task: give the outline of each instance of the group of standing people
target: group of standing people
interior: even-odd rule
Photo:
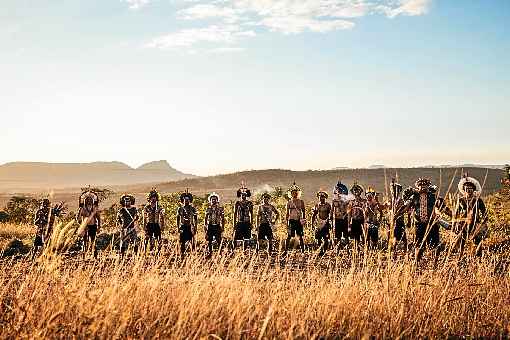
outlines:
[[[460,195],[452,210],[429,179],[421,178],[416,181],[414,186],[403,190],[402,184],[392,181],[390,188],[391,195],[386,202],[381,203],[377,192],[372,188],[365,188],[356,182],[349,188],[339,181],[334,188],[331,203],[327,190],[318,190],[317,201],[312,210],[310,222],[322,256],[330,247],[331,243],[341,245],[352,241],[356,244],[364,244],[371,248],[378,246],[380,228],[385,215],[389,218],[389,241],[407,243],[407,229],[413,225],[415,229],[415,246],[417,258],[421,257],[426,246],[439,252],[440,238],[440,228],[454,229],[458,236],[458,244],[462,253],[468,240],[480,244],[487,219],[487,211],[481,196],[481,186],[477,180],[466,175],[460,181],[458,187]],[[128,194],[122,194],[116,220],[120,233],[120,247],[122,255],[130,245],[136,250],[140,245],[139,225],[143,226],[144,249],[160,249],[162,231],[165,227],[165,211],[160,203],[161,195],[154,188],[147,196],[147,204],[139,211],[135,204],[135,196]],[[281,218],[279,211],[271,201],[273,197],[267,191],[261,195],[261,203],[256,207],[251,199],[252,191],[243,185],[236,191],[237,200],[234,206],[232,244],[234,248],[242,243],[244,249],[253,238],[252,232],[256,229],[257,249],[266,241],[268,252],[272,252],[276,228]],[[305,252],[304,233],[308,221],[305,203],[301,197],[302,190],[295,182],[287,191],[287,202],[283,221],[287,228],[284,251],[288,249],[292,238],[298,237],[300,251]],[[79,233],[83,240],[84,253],[91,251],[96,255],[95,239],[101,225],[98,195],[90,190],[81,193],[76,219],[80,226]],[[180,251],[183,256],[188,248],[195,249],[197,229],[199,221],[197,210],[193,205],[193,194],[187,190],[180,194],[180,205],[177,210],[176,222],[179,235]],[[212,255],[214,241],[221,245],[226,224],[225,209],[220,203],[220,196],[214,192],[209,195],[203,223],[208,252],[208,257]],[[37,230],[34,247],[42,247],[50,232],[55,219],[62,209],[62,204],[51,209],[49,200],[45,199],[36,214],[35,223]]]

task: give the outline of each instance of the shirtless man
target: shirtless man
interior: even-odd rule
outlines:
[[[186,248],[186,243],[191,241],[191,247],[193,251],[195,248],[195,241],[196,227],[198,223],[198,217],[197,212],[195,208],[192,204],[193,199],[193,195],[187,191],[181,194],[180,197],[181,206],[177,209],[177,225],[179,229],[179,236],[181,256],[184,257]]]
[[[365,216],[365,224],[367,229],[366,232],[368,241],[371,248],[376,248],[378,243],[379,237],[379,228],[382,218],[382,210],[380,205],[377,199],[377,194],[374,189],[369,187],[366,193]]]
[[[77,216],[77,221],[83,230],[81,234],[83,238],[83,253],[84,257],[93,247],[93,252],[94,258],[97,258],[97,249],[95,244],[96,236],[101,227],[101,222],[99,206],[99,199],[96,193],[89,191],[85,191],[80,197],[79,204],[79,208]]]
[[[258,208],[257,215],[258,235],[257,250],[261,249],[260,248],[260,243],[267,240],[268,244],[267,250],[270,255],[272,249],[272,243],[274,238],[273,231],[273,227],[280,217],[279,213],[275,206],[270,203],[271,195],[267,192],[262,194],[262,204]]]
[[[331,226],[331,219],[332,207],[330,203],[326,202],[328,197],[328,193],[324,191],[320,191],[316,194],[319,201],[315,206],[313,210],[312,219],[312,225],[316,226],[315,225],[318,219],[318,225],[316,228],[315,237],[320,247],[319,255],[323,256],[327,250],[329,245],[330,232]]]
[[[152,250],[156,241],[158,244],[158,250],[160,245],[162,231],[165,225],[164,210],[159,203],[161,197],[156,189],[152,189],[150,193],[147,196],[147,200],[149,204],[144,207],[143,214],[143,222],[145,234],[145,249],[147,249],[147,246],[150,242],[150,250]]]
[[[208,256],[212,256],[213,246],[214,239],[221,247],[222,235],[224,230],[225,220],[224,208],[219,204],[219,195],[215,193],[211,193],[208,198],[209,205],[206,210],[204,224],[204,229],[206,237],[206,241],[208,242]]]
[[[480,183],[475,179],[466,175],[459,183],[458,188],[461,195],[458,200],[455,211],[454,216],[459,232],[459,242],[460,244],[459,251],[462,257],[466,243],[471,239],[476,246],[476,254],[481,255],[481,245],[486,229],[487,217],[487,210],[484,202],[480,197],[481,191],[482,189]]]
[[[362,196],[364,192],[364,188],[360,185],[355,182],[351,188],[351,192],[354,196],[354,199],[349,202],[348,207],[348,219],[349,225],[348,230],[350,238],[355,240],[355,242],[361,242],[363,238],[363,234],[365,219],[365,210],[366,200]]]
[[[117,214],[117,225],[120,231],[120,249],[122,257],[131,243],[134,246],[133,251],[137,252],[138,245],[138,237],[137,233],[136,224],[139,219],[138,209],[134,206],[135,202],[135,197],[132,195],[125,194],[121,196],[119,204],[122,205]]]
[[[297,235],[299,239],[301,251],[303,254],[305,249],[304,244],[303,235],[304,237],[304,228],[306,224],[306,210],[304,201],[300,197],[302,192],[300,188],[294,183],[289,190],[290,198],[286,206],[286,223],[288,227],[288,235],[286,241],[285,250],[287,250],[291,239]]]
[[[348,201],[347,197],[348,193],[348,188],[343,184],[339,181],[335,187],[334,192],[334,197],[332,203],[332,214],[331,218],[334,222],[334,233],[335,241],[337,242],[342,239],[348,239],[348,218],[347,214],[348,206]]]
[[[251,192],[248,188],[244,187],[239,188],[237,192],[237,197],[240,199],[235,203],[234,214],[234,240],[233,245],[235,249],[236,245],[236,241],[243,241],[243,249],[246,249],[246,241],[251,240],[251,234],[254,217],[253,210],[253,203],[247,198],[251,197]]]
[[[401,208],[404,204],[404,199],[402,195],[403,193],[403,189],[402,185],[398,183],[393,179],[390,188],[391,196],[391,200],[389,204],[389,209],[391,209],[393,216],[393,237],[394,241],[403,243],[407,245],[406,224],[405,219],[405,215],[395,216],[395,212]],[[411,217],[408,213],[408,219]]]
[[[37,211],[35,215],[34,222],[35,227],[36,225],[36,235],[33,243],[33,247],[32,260],[38,254],[44,245],[45,241],[46,241],[45,237],[49,226],[49,221],[51,212],[49,199],[43,199],[40,207]]]

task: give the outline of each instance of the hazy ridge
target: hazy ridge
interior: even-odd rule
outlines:
[[[156,182],[173,181],[196,176],[178,171],[169,165],[167,161],[162,160],[145,164],[137,168],[133,168],[121,162],[66,163],[19,162],[6,163],[0,166],[0,191],[17,191],[30,189],[37,190],[71,188],[89,185],[96,186],[113,186]]]

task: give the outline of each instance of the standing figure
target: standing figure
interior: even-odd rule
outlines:
[[[38,254],[44,245],[46,241],[46,237],[49,227],[50,213],[51,215],[50,203],[49,199],[43,199],[40,206],[35,215],[34,222],[35,227],[36,225],[36,235],[33,243],[32,256],[32,260]]]
[[[146,250],[148,245],[152,251],[154,247],[154,243],[157,243],[159,251],[161,240],[162,231],[165,225],[164,210],[159,203],[161,199],[161,196],[156,189],[153,188],[149,193],[147,197],[148,204],[144,207],[143,212],[143,221],[145,236],[144,246]]]
[[[348,215],[347,217],[348,204],[349,202],[347,197],[348,193],[348,188],[343,184],[339,181],[336,185],[334,189],[334,197],[332,201],[332,214],[331,218],[334,222],[334,232],[335,242],[348,238]]]
[[[382,209],[380,204],[377,198],[377,193],[373,188],[369,187],[366,193],[366,201],[364,215],[365,213],[365,220],[367,240],[370,247],[372,248],[376,248],[378,243],[379,237],[379,228],[381,223],[382,217]]]
[[[236,201],[234,211],[234,238],[233,246],[236,247],[236,241],[243,241],[243,249],[246,249],[246,242],[251,239],[251,235],[253,222],[254,218],[253,213],[253,203],[247,198],[251,197],[251,191],[243,185],[237,192],[238,201]]]
[[[451,211],[446,206],[443,198],[438,196],[436,187],[432,185],[430,180],[425,178],[419,178],[415,183],[415,188],[413,194],[396,213],[397,217],[410,209],[414,210],[415,226],[415,241],[416,261],[420,260],[424,251],[424,245],[434,250],[436,262],[440,251],[440,229],[439,218],[437,211],[446,213],[451,216]]]
[[[206,240],[208,243],[208,256],[212,256],[213,246],[214,239],[220,246],[220,252],[221,250],[222,235],[224,230],[225,220],[224,208],[219,204],[219,195],[215,193],[211,193],[208,198],[209,205],[208,206],[205,215],[204,225]]]
[[[326,201],[328,197],[328,193],[322,190],[317,193],[317,197],[319,201],[313,209],[312,220],[312,225],[316,226],[314,225],[318,219],[318,225],[315,232],[315,237],[320,247],[319,255],[321,256],[325,254],[329,246],[329,242],[331,227],[331,218],[332,208],[331,204]]]
[[[135,205],[135,198],[133,195],[125,194],[121,196],[119,203],[121,207],[117,214],[117,225],[120,230],[120,247],[121,255],[123,256],[128,247],[132,244],[134,252],[137,252],[138,248],[138,236],[136,223],[138,222],[139,218],[138,210]]]
[[[302,191],[299,186],[298,187],[295,182],[290,188],[288,193],[289,197],[286,207],[286,222],[288,229],[288,234],[285,246],[285,250],[287,250],[291,239],[297,235],[299,239],[300,247],[302,253],[304,253],[305,248],[303,239],[304,233],[304,228],[306,225],[306,210],[304,201],[300,198]]]
[[[186,190],[186,192],[181,194],[180,197],[181,206],[177,209],[177,223],[179,234],[181,256],[184,257],[186,248],[186,243],[191,241],[191,247],[193,251],[195,248],[195,241],[196,227],[198,223],[198,217],[197,212],[195,208],[192,204],[193,200],[193,195]]]
[[[270,255],[272,248],[272,243],[274,238],[273,231],[273,227],[280,218],[280,214],[273,204],[270,203],[271,195],[266,192],[262,194],[262,204],[258,208],[257,215],[258,235],[257,250],[261,249],[260,248],[260,244],[263,240],[268,242],[267,250]]]
[[[357,243],[361,242],[364,236],[365,210],[366,200],[362,196],[365,191],[363,187],[356,182],[355,182],[351,188],[351,192],[354,197],[348,204],[348,217],[349,225],[348,230],[350,238],[352,239]]]
[[[405,215],[396,216],[395,213],[397,211],[404,205],[404,200],[402,196],[403,189],[402,185],[398,183],[393,179],[390,188],[391,198],[390,205],[391,213],[393,216],[393,239],[397,242],[402,242],[407,245],[406,224],[405,219]]]
[[[454,215],[454,220],[457,224],[457,228],[460,233],[460,255],[463,254],[466,243],[468,240],[472,240],[477,247],[477,255],[480,255],[480,245],[485,235],[486,229],[486,223],[488,218],[487,211],[484,201],[480,197],[481,191],[482,189],[480,183],[475,179],[466,175],[461,180],[458,185],[458,189],[462,196],[458,200]]]
[[[96,236],[101,227],[101,222],[99,206],[99,200],[98,195],[94,192],[89,190],[82,193],[79,200],[79,208],[77,216],[77,221],[80,225],[80,229],[82,230],[81,235],[83,238],[83,252],[84,258],[91,249],[93,249],[94,258],[97,258],[97,250],[95,242],[96,240]]]

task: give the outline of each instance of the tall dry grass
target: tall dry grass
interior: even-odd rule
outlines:
[[[34,237],[35,231],[35,226],[22,224],[22,225],[11,223],[0,223],[0,250],[4,249],[5,245],[9,243],[13,239],[17,239],[26,241],[28,243],[30,239]]]
[[[377,338],[467,336],[483,336],[504,337],[510,334],[510,279],[507,268],[501,267],[505,260],[504,255],[486,254],[484,258],[441,259],[436,269],[428,259],[417,267],[407,258],[388,262],[384,251],[376,251],[356,259],[346,253],[321,259],[310,254],[291,253],[285,258],[238,252],[232,256],[227,253],[207,261],[200,252],[192,253],[182,262],[172,246],[164,250],[160,256],[128,256],[121,260],[115,253],[104,254],[98,261],[58,257],[42,258],[37,262],[6,260],[0,264],[0,337],[61,338],[91,337],[98,338],[154,337],[169,338],[356,338],[373,335]]]

